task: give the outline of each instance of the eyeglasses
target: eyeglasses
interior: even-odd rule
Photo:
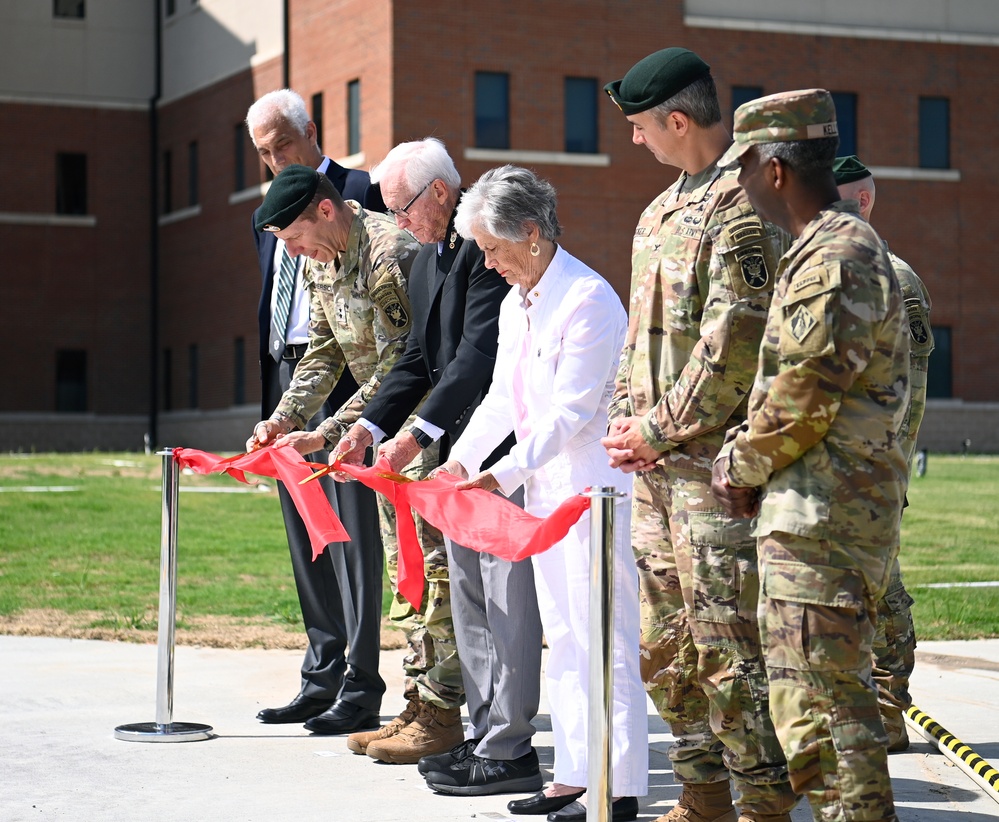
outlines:
[[[406,218],[409,216],[408,212],[409,210],[420,196],[429,188],[433,181],[431,180],[404,206],[398,209],[386,208],[386,213],[393,217],[401,217]]]

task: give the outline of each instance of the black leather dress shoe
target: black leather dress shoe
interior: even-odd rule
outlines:
[[[611,812],[611,818],[613,822],[628,822],[637,818],[638,812],[638,802],[636,797],[622,797],[612,803]],[[562,809],[548,814],[547,818],[548,822],[585,822],[587,810],[585,805],[576,800]]]
[[[299,723],[321,714],[334,704],[334,700],[325,700],[312,698],[299,693],[288,705],[278,708],[265,708],[258,713],[257,718],[261,722],[269,724]]]
[[[510,801],[507,806],[509,813],[523,815],[541,815],[560,810],[581,797],[585,791],[580,791],[556,797],[548,797],[543,791],[525,799]]]
[[[305,728],[317,734],[343,734],[376,727],[381,723],[378,711],[364,708],[353,703],[343,700],[338,700],[323,713],[308,720],[305,724]]]

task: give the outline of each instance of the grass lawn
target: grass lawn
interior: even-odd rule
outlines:
[[[49,633],[82,636],[154,639],[158,604],[162,459],[154,454],[0,455],[0,632]],[[178,528],[178,640],[222,644],[281,644],[281,634],[292,647],[301,642],[300,615],[276,491],[271,480],[261,480],[266,489],[249,489],[226,476],[182,475]],[[941,589],[921,587],[931,583],[998,580],[995,564],[999,531],[999,458],[930,455],[928,475],[913,481],[903,525],[901,560],[906,582],[917,602],[914,611],[918,635],[925,639],[999,636],[999,587]],[[73,490],[33,492],[28,487],[62,487]],[[198,492],[193,489],[216,489],[219,493]]]

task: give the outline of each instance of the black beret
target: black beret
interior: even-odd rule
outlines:
[[[833,164],[833,168],[836,185],[842,185],[854,182],[873,175],[855,154],[836,158]]]
[[[300,165],[290,165],[278,174],[272,182],[256,217],[255,226],[258,231],[280,231],[286,228],[299,217],[312,200],[319,185],[322,174],[315,169]]]
[[[629,70],[623,79],[606,85],[604,89],[625,115],[639,114],[662,103],[710,72],[710,68],[695,52],[679,47],[671,47],[654,53],[642,59]]]

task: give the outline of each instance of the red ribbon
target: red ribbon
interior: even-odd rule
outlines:
[[[421,607],[424,588],[424,564],[413,515],[414,510],[456,543],[476,551],[489,553],[509,561],[515,561],[543,552],[562,539],[590,506],[589,497],[577,495],[565,500],[546,518],[535,517],[503,497],[478,489],[456,491],[453,486],[460,479],[448,474],[416,482],[392,473],[386,462],[377,462],[373,468],[339,463],[335,469],[353,477],[390,499],[396,509],[399,552],[398,590],[417,609]],[[307,463],[293,447],[268,447],[250,453],[224,459],[209,453],[193,449],[175,448],[172,455],[179,465],[203,474],[224,472],[241,482],[247,482],[245,472],[283,480],[308,530],[315,560],[328,543],[349,541],[349,536],[336,516],[318,482],[298,484],[316,470],[328,469],[328,466]]]
[[[273,478],[283,481],[308,531],[313,552],[313,562],[321,554],[328,543],[349,541],[350,537],[332,509],[319,482],[300,485],[299,481],[312,474],[312,468],[295,449],[290,447],[265,447],[250,453],[224,459],[209,453],[193,449],[175,448],[172,457],[182,467],[187,467],[198,473],[204,474],[225,472],[240,482],[248,483],[245,472]]]

